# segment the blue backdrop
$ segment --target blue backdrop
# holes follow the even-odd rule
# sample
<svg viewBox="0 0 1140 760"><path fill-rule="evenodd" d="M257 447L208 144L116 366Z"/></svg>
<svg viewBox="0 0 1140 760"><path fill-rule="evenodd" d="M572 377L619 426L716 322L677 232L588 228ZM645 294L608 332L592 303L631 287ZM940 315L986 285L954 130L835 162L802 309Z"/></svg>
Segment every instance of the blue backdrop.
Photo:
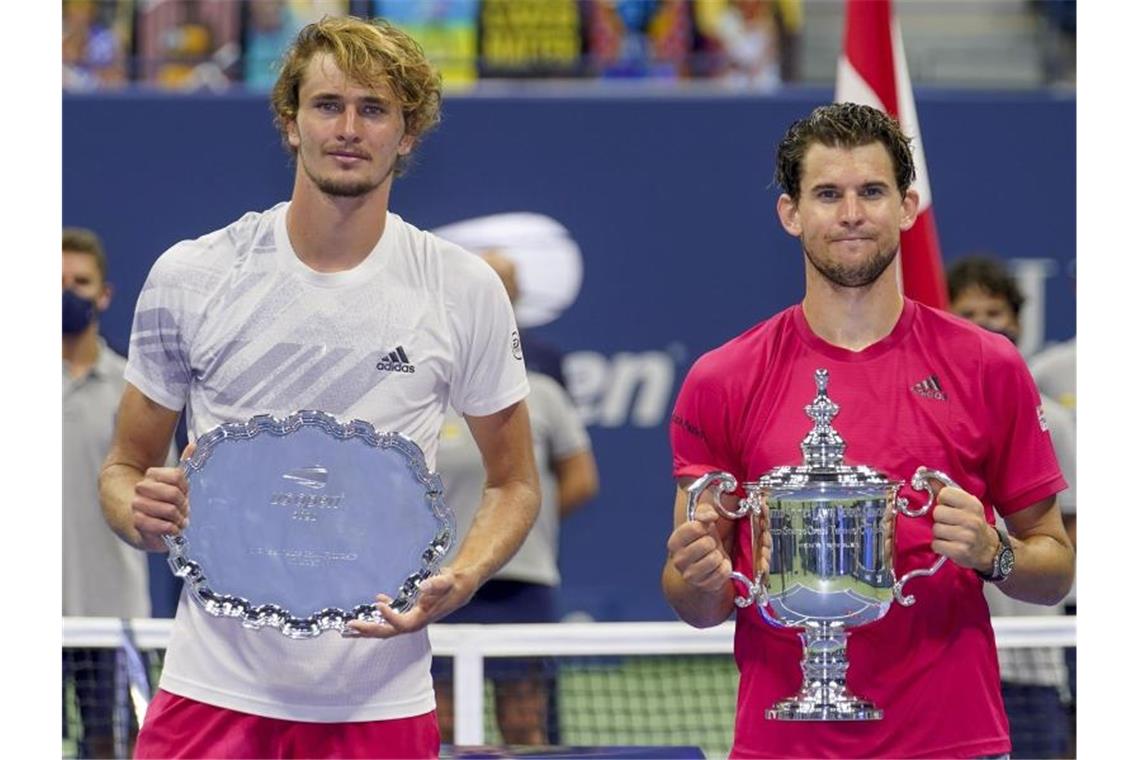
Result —
<svg viewBox="0 0 1140 760"><path fill-rule="evenodd" d="M798 247L777 224L772 180L774 145L789 123L830 98L830 92L809 90L775 96L601 96L451 97L445 101L443 124L420 148L413 171L395 184L391 208L422 229L499 211L534 211L561 221L582 249L585 278L576 304L537 333L570 353L581 370L576 399L588 417L602 480L602 495L563 525L564 606L607 620L670 618L658 581L671 519L673 488L665 420L680 382L694 358L801 297L804 265ZM173 243L224 226L247 210L262 210L289 196L293 168L281 147L265 98L252 96L175 97L138 94L63 97L63 223L97 229L107 246L117 296L102 325L112 345L125 347L135 298L155 257ZM1075 100L1071 95L919 92L917 101L945 259L983 248L1006 258L1047 260L1041 329L1048 342L1075 334ZM173 610L173 581L156 561L156 615Z"/></svg>

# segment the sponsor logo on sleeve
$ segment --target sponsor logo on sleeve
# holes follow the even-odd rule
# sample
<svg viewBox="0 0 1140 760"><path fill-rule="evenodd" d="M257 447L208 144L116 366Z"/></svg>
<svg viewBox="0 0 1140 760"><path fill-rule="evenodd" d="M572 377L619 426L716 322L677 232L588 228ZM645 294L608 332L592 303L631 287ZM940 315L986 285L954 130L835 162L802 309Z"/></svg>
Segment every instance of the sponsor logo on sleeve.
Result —
<svg viewBox="0 0 1140 760"><path fill-rule="evenodd" d="M514 330L511 334L510 339L511 352L515 359L520 361L523 359L523 355L521 345L521 339L518 330Z"/></svg>
<svg viewBox="0 0 1140 760"><path fill-rule="evenodd" d="M677 414L672 414L671 421L673 425L683 430L687 433L700 439L704 440L705 436L699 427Z"/></svg>

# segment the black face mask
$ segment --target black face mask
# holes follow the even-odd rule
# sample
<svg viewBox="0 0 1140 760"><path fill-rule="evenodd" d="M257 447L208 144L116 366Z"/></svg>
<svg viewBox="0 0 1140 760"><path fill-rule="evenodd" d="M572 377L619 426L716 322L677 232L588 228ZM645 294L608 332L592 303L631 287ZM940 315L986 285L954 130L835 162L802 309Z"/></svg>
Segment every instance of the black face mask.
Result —
<svg viewBox="0 0 1140 760"><path fill-rule="evenodd" d="M95 303L69 290L64 289L63 294L62 329L64 335L75 335L83 332L93 320L95 316Z"/></svg>
<svg viewBox="0 0 1140 760"><path fill-rule="evenodd" d="M1005 337L1009 340L1016 345L1018 341L1017 336L1005 330L1000 329L986 328L988 330L993 333L1001 335Z"/></svg>

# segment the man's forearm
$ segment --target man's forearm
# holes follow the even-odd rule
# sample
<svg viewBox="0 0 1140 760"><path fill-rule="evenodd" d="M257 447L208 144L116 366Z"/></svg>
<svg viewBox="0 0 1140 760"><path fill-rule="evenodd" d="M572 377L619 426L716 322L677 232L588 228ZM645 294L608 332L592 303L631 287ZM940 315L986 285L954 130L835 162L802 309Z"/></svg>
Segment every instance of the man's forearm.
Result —
<svg viewBox="0 0 1140 760"><path fill-rule="evenodd" d="M453 572L471 582L475 590L511 559L522 544L537 518L540 499L540 493L526 482L518 481L501 486L485 488L481 504L470 529L450 565Z"/></svg>
<svg viewBox="0 0 1140 760"><path fill-rule="evenodd" d="M137 549L144 550L143 539L134 524L131 503L136 485L145 475L135 467L120 463L110 463L104 465L99 478L100 499L104 518L112 530L124 541Z"/></svg>
<svg viewBox="0 0 1140 760"><path fill-rule="evenodd" d="M1053 605L1062 601L1072 587L1074 576L1074 553L1071 547L1051 536L1045 535L1029 536L1021 540L1011 534L1010 541L1014 551L1015 561L1013 573L998 586L1001 591L1012 598L1043 605Z"/></svg>

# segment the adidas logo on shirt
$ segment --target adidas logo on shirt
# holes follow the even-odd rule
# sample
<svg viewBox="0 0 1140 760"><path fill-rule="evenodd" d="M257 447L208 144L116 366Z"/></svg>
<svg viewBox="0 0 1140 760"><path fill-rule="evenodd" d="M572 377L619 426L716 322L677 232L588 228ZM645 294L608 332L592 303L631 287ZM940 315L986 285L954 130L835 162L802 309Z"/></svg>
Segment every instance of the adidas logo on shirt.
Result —
<svg viewBox="0 0 1140 760"><path fill-rule="evenodd" d="M385 358L380 360L376 365L376 369L380 371L391 372L414 373L416 368L410 361L403 347L398 345L397 348L389 353Z"/></svg>
<svg viewBox="0 0 1140 760"><path fill-rule="evenodd" d="M914 385L910 388L921 397L930 398L946 402L947 398L936 375L931 375Z"/></svg>

